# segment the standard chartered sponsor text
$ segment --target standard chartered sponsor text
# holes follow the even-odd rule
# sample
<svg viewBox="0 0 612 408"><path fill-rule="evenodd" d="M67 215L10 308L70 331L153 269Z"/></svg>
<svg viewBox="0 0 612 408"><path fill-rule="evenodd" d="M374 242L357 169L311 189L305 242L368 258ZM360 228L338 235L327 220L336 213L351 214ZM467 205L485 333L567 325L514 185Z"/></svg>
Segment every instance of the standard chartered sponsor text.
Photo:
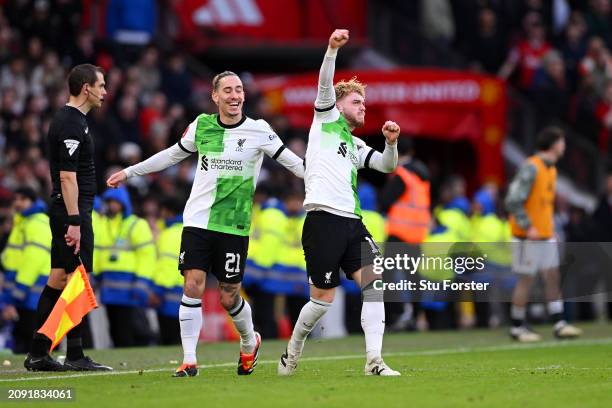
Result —
<svg viewBox="0 0 612 408"><path fill-rule="evenodd" d="M210 169L223 170L242 171L243 169L242 160L224 159L214 158L210 158Z"/></svg>

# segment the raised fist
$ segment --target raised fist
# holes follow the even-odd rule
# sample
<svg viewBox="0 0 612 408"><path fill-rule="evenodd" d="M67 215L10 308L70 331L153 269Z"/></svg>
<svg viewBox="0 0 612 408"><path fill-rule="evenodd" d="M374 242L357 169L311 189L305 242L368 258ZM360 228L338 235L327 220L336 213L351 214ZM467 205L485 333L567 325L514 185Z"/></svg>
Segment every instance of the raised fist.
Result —
<svg viewBox="0 0 612 408"><path fill-rule="evenodd" d="M349 31L345 29L336 29L332 34L330 37L329 42L329 47L333 49L336 49L341 47L347 43L349 39Z"/></svg>
<svg viewBox="0 0 612 408"><path fill-rule="evenodd" d="M392 144L396 143L400 133L400 128L398 124L392 121L386 121L383 126L382 128L382 132L385 137L388 144Z"/></svg>

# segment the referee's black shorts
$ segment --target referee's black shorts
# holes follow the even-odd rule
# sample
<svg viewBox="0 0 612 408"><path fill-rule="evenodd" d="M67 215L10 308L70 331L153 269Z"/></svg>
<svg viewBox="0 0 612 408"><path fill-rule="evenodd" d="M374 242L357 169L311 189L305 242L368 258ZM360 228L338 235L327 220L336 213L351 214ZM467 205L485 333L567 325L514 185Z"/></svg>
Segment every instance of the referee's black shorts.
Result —
<svg viewBox="0 0 612 408"><path fill-rule="evenodd" d="M68 226L68 214L63 200L61 196L53 196L49 211L50 226L52 234L51 257L51 268L64 268L67 274L73 272L80 263L78 256L74 254L74 248L67 245L65 240L65 236ZM79 202L79 211L81 218L81 227L80 256L87 272L92 272L93 266L93 260L94 238L91 215L93 208L93 204Z"/></svg>

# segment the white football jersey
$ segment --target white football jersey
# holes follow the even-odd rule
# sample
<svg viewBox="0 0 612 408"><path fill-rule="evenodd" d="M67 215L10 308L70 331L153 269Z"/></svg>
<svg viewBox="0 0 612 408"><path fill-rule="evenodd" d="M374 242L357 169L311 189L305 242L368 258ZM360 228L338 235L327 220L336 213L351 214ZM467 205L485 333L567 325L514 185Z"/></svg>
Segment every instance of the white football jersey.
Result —
<svg viewBox="0 0 612 408"><path fill-rule="evenodd" d="M315 109L314 118L309 133L305 164L305 184L306 194L304 204L305 209L309 211L323 207L360 217L361 211L357 190L357 170L368 166L368 162L374 151L360 139L352 135L348 124L335 105L324 111Z"/></svg>
<svg viewBox="0 0 612 408"><path fill-rule="evenodd" d="M179 142L179 146L185 151L198 153L198 165L190 196L186 204L184 215L184 226L195 227L237 235L248 236L250 228L253 197L264 154L277 159L284 149L283 143L265 120L254 120L243 115L242 121L234 125L225 125L220 122L217 115L202 114L191 123ZM291 155L297 160L301 161L297 156Z"/></svg>

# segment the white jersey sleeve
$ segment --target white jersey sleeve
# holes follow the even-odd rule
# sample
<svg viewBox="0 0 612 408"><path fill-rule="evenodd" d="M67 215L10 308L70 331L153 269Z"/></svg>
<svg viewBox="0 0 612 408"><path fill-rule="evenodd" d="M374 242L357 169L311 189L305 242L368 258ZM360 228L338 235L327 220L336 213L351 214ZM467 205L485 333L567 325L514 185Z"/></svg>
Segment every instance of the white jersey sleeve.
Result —
<svg viewBox="0 0 612 408"><path fill-rule="evenodd" d="M282 141L267 122L262 119L257 120L257 124L264 130L261 135L260 148L266 155L270 157L274 157L280 149L284 146Z"/></svg>
<svg viewBox="0 0 612 408"><path fill-rule="evenodd" d="M373 169L385 173L389 173L395 170L398 160L397 143L392 145L385 143L385 148L382 154L369 146L362 140L353 136L353 140L356 147L359 164L358 168L360 169L364 168Z"/></svg>
<svg viewBox="0 0 612 408"><path fill-rule="evenodd" d="M286 147L276 133L272 129L268 123L265 120L261 119L257 121L266 131L262 135L260 147L263 152L268 156L272 158L282 165L296 176L300 178L304 178L304 161Z"/></svg>
<svg viewBox="0 0 612 408"><path fill-rule="evenodd" d="M139 176L161 171L183 160L196 152L195 141L195 135L196 123L194 120L185 131L182 138L174 145L166 149L159 152L145 160L127 168L123 170L128 178Z"/></svg>
<svg viewBox="0 0 612 408"><path fill-rule="evenodd" d="M195 153L197 150L195 143L195 137L197 125L197 119L191 122L184 132L181 138L178 142L179 147L189 153Z"/></svg>
<svg viewBox="0 0 612 408"><path fill-rule="evenodd" d="M358 138L353 136L353 141L355 145L358 161L358 169L369 168L368 164L371 157L375 150L370 147L362 140Z"/></svg>
<svg viewBox="0 0 612 408"><path fill-rule="evenodd" d="M325 55L323 62L320 69L318 81L317 96L314 104L315 108L315 117L322 122L331 122L336 120L340 112L333 112L333 110L337 110L335 105L336 101L335 91L333 81L337 51L337 49L328 48Z"/></svg>

